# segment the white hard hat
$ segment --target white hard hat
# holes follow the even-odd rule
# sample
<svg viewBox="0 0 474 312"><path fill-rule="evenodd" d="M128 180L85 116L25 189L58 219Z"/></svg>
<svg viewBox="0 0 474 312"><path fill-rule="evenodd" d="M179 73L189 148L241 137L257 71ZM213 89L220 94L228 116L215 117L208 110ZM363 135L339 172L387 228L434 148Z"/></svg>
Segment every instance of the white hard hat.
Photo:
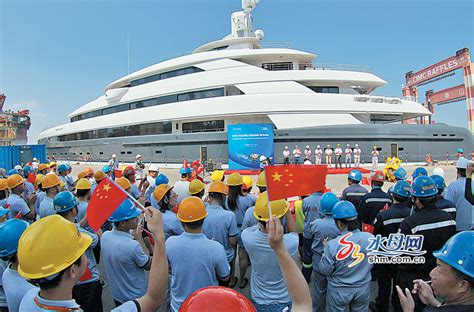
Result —
<svg viewBox="0 0 474 312"><path fill-rule="evenodd" d="M285 149L288 149L288 146L285 146Z"/></svg>
<svg viewBox="0 0 474 312"><path fill-rule="evenodd" d="M116 158L116 154L112 154L112 158Z"/></svg>
<svg viewBox="0 0 474 312"><path fill-rule="evenodd" d="M136 159L140 158L143 156L141 154L137 154L136 157Z"/></svg>
<svg viewBox="0 0 474 312"><path fill-rule="evenodd" d="M440 167L435 167L432 172L432 175L438 175L444 178L444 170Z"/></svg>
<svg viewBox="0 0 474 312"><path fill-rule="evenodd" d="M350 147L350 144L347 144L347 147Z"/></svg>
<svg viewBox="0 0 474 312"><path fill-rule="evenodd" d="M310 165L313 163L309 160L305 160L304 163L304 165Z"/></svg>
<svg viewBox="0 0 474 312"><path fill-rule="evenodd" d="M470 161L467 159L463 157L460 157L456 163L456 168L463 169L467 169L468 164L469 166Z"/></svg>
<svg viewBox="0 0 474 312"><path fill-rule="evenodd" d="M157 164L151 164L149 167L148 171L154 171L159 172L159 168Z"/></svg>
<svg viewBox="0 0 474 312"><path fill-rule="evenodd" d="M18 165L17 165L13 168L17 170L22 170L22 166Z"/></svg>
<svg viewBox="0 0 474 312"><path fill-rule="evenodd" d="M320 145L317 145L317 148L320 148Z"/></svg>
<svg viewBox="0 0 474 312"><path fill-rule="evenodd" d="M355 147L359 147L359 145L357 144L355 144Z"/></svg>
<svg viewBox="0 0 474 312"><path fill-rule="evenodd" d="M309 149L310 148L309 145L306 145L306 148Z"/></svg>
<svg viewBox="0 0 474 312"><path fill-rule="evenodd" d="M327 146L328 147L330 147L329 143Z"/></svg>
<svg viewBox="0 0 474 312"><path fill-rule="evenodd" d="M37 161L37 158L35 157L33 157L33 161Z"/></svg>
<svg viewBox="0 0 474 312"><path fill-rule="evenodd" d="M266 156L262 155L260 157L260 161L265 161L267 159Z"/></svg>

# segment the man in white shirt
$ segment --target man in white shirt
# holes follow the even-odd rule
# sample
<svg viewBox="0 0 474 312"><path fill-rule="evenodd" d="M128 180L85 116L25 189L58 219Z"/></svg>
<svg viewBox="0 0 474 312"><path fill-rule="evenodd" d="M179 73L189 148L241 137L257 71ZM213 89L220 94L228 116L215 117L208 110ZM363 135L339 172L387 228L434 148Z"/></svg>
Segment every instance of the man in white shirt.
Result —
<svg viewBox="0 0 474 312"><path fill-rule="evenodd" d="M328 146L327 144L327 146L325 150L326 159L326 163L329 169L331 167L332 159L333 150L332 149L329 144Z"/></svg>
<svg viewBox="0 0 474 312"><path fill-rule="evenodd" d="M293 149L294 164L299 164L299 160L301 156L301 151L299 147L297 146L296 145L294 151Z"/></svg>
<svg viewBox="0 0 474 312"><path fill-rule="evenodd" d="M315 164L317 165L321 165L322 155L323 152L320 145L317 145L317 148L315 150Z"/></svg>
<svg viewBox="0 0 474 312"><path fill-rule="evenodd" d="M284 164L290 164L290 152L288 146L285 146L283 153Z"/></svg>
<svg viewBox="0 0 474 312"><path fill-rule="evenodd" d="M335 151L336 158L335 163L336 168L337 168L339 164L339 168L342 169L342 156L343 152L341 147L340 144L337 144Z"/></svg>
<svg viewBox="0 0 474 312"><path fill-rule="evenodd" d="M352 150L349 143L347 146L345 150L345 166L346 168L350 168L351 167L352 157Z"/></svg>
<svg viewBox="0 0 474 312"><path fill-rule="evenodd" d="M360 149L358 144L355 144L355 147L353 151L354 157L354 164L357 169L358 167L359 169L360 165L361 149Z"/></svg>
<svg viewBox="0 0 474 312"><path fill-rule="evenodd" d="M309 146L310 145L306 145L304 152L305 156L304 161L309 160L311 161L311 154L312 152Z"/></svg>

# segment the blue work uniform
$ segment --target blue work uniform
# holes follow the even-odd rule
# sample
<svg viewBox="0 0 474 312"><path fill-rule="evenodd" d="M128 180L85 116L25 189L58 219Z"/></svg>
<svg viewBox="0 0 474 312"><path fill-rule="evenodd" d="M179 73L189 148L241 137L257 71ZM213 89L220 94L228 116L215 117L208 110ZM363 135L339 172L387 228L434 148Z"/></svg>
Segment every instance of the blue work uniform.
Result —
<svg viewBox="0 0 474 312"><path fill-rule="evenodd" d="M464 196L466 179L465 177L460 177L449 185L446 190L446 194L445 198L453 202L456 208L456 231L474 230L474 206L469 203Z"/></svg>
<svg viewBox="0 0 474 312"><path fill-rule="evenodd" d="M395 286L396 284L397 266L392 264L376 264L375 269L381 273L377 275L378 290L378 294L375 300L377 311L389 311L390 299L392 297L392 304L396 311L402 309L398 306L397 293ZM383 237L389 237L390 234L398 232L399 226L411 213L411 209L407 207L405 203L394 203L386 210L380 211L374 221L374 230L373 234L376 235L380 234Z"/></svg>
<svg viewBox="0 0 474 312"><path fill-rule="evenodd" d="M138 199L139 198L141 194L136 183L133 183L130 190L131 190L131 195L136 199Z"/></svg>
<svg viewBox="0 0 474 312"><path fill-rule="evenodd" d="M353 267L348 267L356 260L350 256L342 260L336 260L336 254L343 248L348 248L339 243L339 239L350 232L346 230L337 238L332 240L325 246L323 255L319 264L320 273L327 276L328 282L327 295L326 299L327 311L345 312L348 307L350 311L369 311L371 274L372 264L368 263L367 254L367 248L369 244L369 239L375 237L371 234L357 229L351 232L353 234L345 239L361 246L359 252L364 254L364 259Z"/></svg>
<svg viewBox="0 0 474 312"><path fill-rule="evenodd" d="M363 196L363 197L360 203L357 207L357 209L359 216L359 220L364 223L372 225L377 215L386 205L389 206L391 205L392 201L388 194L383 191L380 187L373 187L371 192Z"/></svg>
<svg viewBox="0 0 474 312"><path fill-rule="evenodd" d="M119 231L115 229L105 232L101 239L101 258L103 261L106 273L112 293L113 299L121 303L141 297L147 292L147 280L144 268L150 260L149 256L145 254L139 242L133 239L132 235L127 232Z"/></svg>
<svg viewBox="0 0 474 312"><path fill-rule="evenodd" d="M228 262L232 261L235 255L234 249L229 243L229 237L234 237L238 236L239 232L236 222L235 216L232 212L225 210L220 206L214 205L210 205L206 208L208 215L205 219L202 227L202 231L206 236L209 239L219 242L225 249Z"/></svg>
<svg viewBox="0 0 474 312"><path fill-rule="evenodd" d="M67 177L65 176L58 176L59 180L61 181L64 186L63 189L64 191L68 191L70 190L69 186L67 182Z"/></svg>
<svg viewBox="0 0 474 312"><path fill-rule="evenodd" d="M93 252L93 248L94 248L99 244L99 240L98 236L94 233L92 233L83 228L77 223L75 223L76 226L79 232L86 234L92 238L92 242L88 249L86 250L85 254L86 256L88 261L87 265L89 270L91 274L91 278L83 281L78 282L77 286L78 285L84 284L96 281L100 280L99 279L99 272L96 261L95 256Z"/></svg>
<svg viewBox="0 0 474 312"><path fill-rule="evenodd" d="M364 187L357 183L355 183L345 188L342 193L341 199L344 200L350 201L357 208L364 196L364 195L368 193L368 190Z"/></svg>
<svg viewBox="0 0 474 312"><path fill-rule="evenodd" d="M35 288L28 291L23 298L20 305L19 312L40 312L63 311L82 311L79 304L78 305L74 299L68 300L49 300L42 298L39 294L39 289Z"/></svg>
<svg viewBox="0 0 474 312"><path fill-rule="evenodd" d="M162 214L163 220L163 228L165 236L166 241L169 237L174 236L181 235L184 231L181 223L177 218L176 214L171 211L167 210Z"/></svg>
<svg viewBox="0 0 474 312"><path fill-rule="evenodd" d="M80 222L84 217L86 213L88 205L88 202L84 201L78 201L78 203L77 207L78 213L76 217L76 222Z"/></svg>
<svg viewBox="0 0 474 312"><path fill-rule="evenodd" d="M47 194L43 191L38 191L36 200L34 206L36 214L40 215L39 214L39 208L42 201L46 195Z"/></svg>
<svg viewBox="0 0 474 312"><path fill-rule="evenodd" d="M22 195L23 198L26 202L28 199L28 198L30 195L35 193L35 189L33 184L31 182L27 181L25 181L25 190Z"/></svg>
<svg viewBox="0 0 474 312"><path fill-rule="evenodd" d="M145 193L145 197L147 202L151 203L151 198L153 197L153 193L156 187L154 184L150 184L150 185L147 189Z"/></svg>
<svg viewBox="0 0 474 312"><path fill-rule="evenodd" d="M38 288L31 284L16 271L11 268L10 264L3 273L2 278L2 282L5 295L8 306L9 311L18 311L22 299L27 292L32 289L40 290Z"/></svg>
<svg viewBox="0 0 474 312"><path fill-rule="evenodd" d="M251 294L254 304L263 306L259 308L267 308L271 307L275 310L281 311L286 307L291 308L291 299L289 296L288 289L279 265L278 260L273 250L268 243L268 235L260 230L260 227L251 227L246 229L242 233L242 240L245 248L250 258L252 264L251 281ZM292 233L284 234L283 238L284 244L291 256L294 256L298 250L298 233Z"/></svg>
<svg viewBox="0 0 474 312"><path fill-rule="evenodd" d="M309 232L313 241L311 248L312 252L312 265L314 282L313 301L313 311L325 311L326 303L327 280L326 276L321 274L319 270L319 263L324 251L324 240L328 241L335 238L341 234L341 232L337 227L334 220L331 215L327 215L310 223Z"/></svg>
<svg viewBox="0 0 474 312"><path fill-rule="evenodd" d="M320 206L320 200L322 196L322 192L315 192L310 196L304 199L303 198L302 209L304 216L303 246L304 250L303 255L303 265L306 272L304 277L308 279L311 275L312 271L311 267L312 259L312 254L311 247L313 242L312 240L312 236L310 232L310 223L322 217L319 212Z"/></svg>
<svg viewBox="0 0 474 312"><path fill-rule="evenodd" d="M0 206L6 208L6 207L8 203L8 198L3 198L5 199L0 199Z"/></svg>
<svg viewBox="0 0 474 312"><path fill-rule="evenodd" d="M31 222L32 221L25 218L23 218L31 212L29 207L23 198L17 194L11 193L9 196L7 202L9 206L10 204L9 211L10 209L8 218L11 219L15 217L19 212L22 217L22 219L31 223Z"/></svg>
<svg viewBox="0 0 474 312"><path fill-rule="evenodd" d="M249 207L245 213L242 225L241 226L241 231L245 230L247 228L252 227L258 224L258 220L255 218L254 213L254 206L250 207Z"/></svg>
<svg viewBox="0 0 474 312"><path fill-rule="evenodd" d="M56 214L56 212L54 208L53 199L53 198L46 196L45 196L40 205L39 210L39 218L43 218L48 216Z"/></svg>
<svg viewBox="0 0 474 312"><path fill-rule="evenodd" d="M446 199L441 195L438 195L437 198L435 205L437 208L449 213L453 216L454 219L456 219L456 208L455 204L451 201Z"/></svg>
<svg viewBox="0 0 474 312"><path fill-rule="evenodd" d="M91 182L91 187L90 194L93 194L94 192L94 191L98 185L95 181L92 183Z"/></svg>
<svg viewBox="0 0 474 312"><path fill-rule="evenodd" d="M70 190L75 188L75 183L73 177L70 175L66 175L66 184Z"/></svg>
<svg viewBox="0 0 474 312"><path fill-rule="evenodd" d="M2 279L0 279L0 308L6 308L8 307L4 290ZM7 262L0 259L0 274L2 274L3 276L4 270L6 270L8 264Z"/></svg>
<svg viewBox="0 0 474 312"><path fill-rule="evenodd" d="M223 246L217 242L207 239L203 233L195 234L184 232L182 235L170 237L166 242L166 251L171 274L170 294L171 300L171 311L178 311L181 305L192 292L201 288L209 286L218 286L218 278L224 279L228 277L230 273L230 267L227 261L226 253Z"/></svg>

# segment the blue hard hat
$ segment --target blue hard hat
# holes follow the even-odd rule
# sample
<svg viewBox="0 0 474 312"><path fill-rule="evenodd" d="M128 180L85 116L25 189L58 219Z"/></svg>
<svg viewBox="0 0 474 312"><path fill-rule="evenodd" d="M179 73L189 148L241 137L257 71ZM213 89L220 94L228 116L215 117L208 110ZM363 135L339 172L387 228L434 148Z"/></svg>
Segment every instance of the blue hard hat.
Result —
<svg viewBox="0 0 474 312"><path fill-rule="evenodd" d="M339 200L337 196L333 193L332 192L328 192L323 194L320 200L320 212L326 215L331 215L333 210L334 205L339 202Z"/></svg>
<svg viewBox="0 0 474 312"><path fill-rule="evenodd" d="M352 203L348 201L342 200L335 204L332 211L333 217L335 219L345 219L354 220L356 219L358 215L357 211L355 207Z"/></svg>
<svg viewBox="0 0 474 312"><path fill-rule="evenodd" d="M18 170L16 169L12 169L8 172L8 176L15 174L19 174Z"/></svg>
<svg viewBox="0 0 474 312"><path fill-rule="evenodd" d="M53 202L54 209L56 213L65 212L71 210L78 205L78 201L74 195L71 192L67 191L62 191L55 196Z"/></svg>
<svg viewBox="0 0 474 312"><path fill-rule="evenodd" d="M438 190L437 189L434 180L427 176L420 176L416 178L415 179L411 186L411 195L414 197L429 197L438 194Z"/></svg>
<svg viewBox="0 0 474 312"><path fill-rule="evenodd" d="M474 248L474 231L463 231L451 237L443 246L440 250L433 252L433 255L440 260L446 263L455 269L472 278L474 278L474 256L473 252Z"/></svg>
<svg viewBox="0 0 474 312"><path fill-rule="evenodd" d="M67 169L67 170L71 170L72 168L70 164L65 164Z"/></svg>
<svg viewBox="0 0 474 312"><path fill-rule="evenodd" d="M156 177L155 182L155 186L157 186L163 184L168 184L169 182L169 180L167 176L163 174L160 174Z"/></svg>
<svg viewBox="0 0 474 312"><path fill-rule="evenodd" d="M59 173L63 172L68 170L67 165L65 164L60 164L57 169Z"/></svg>
<svg viewBox="0 0 474 312"><path fill-rule="evenodd" d="M141 212L140 210L136 208L134 204L131 200L127 198L120 205L109 218L108 220L111 222L117 222L129 220L139 216Z"/></svg>
<svg viewBox="0 0 474 312"><path fill-rule="evenodd" d="M416 177L423 176L428 176L428 173L426 169L422 167L417 167L412 174L412 178L415 179Z"/></svg>
<svg viewBox="0 0 474 312"><path fill-rule="evenodd" d="M348 175L348 179L358 182L360 182L362 179L362 173L358 170L352 170Z"/></svg>
<svg viewBox="0 0 474 312"><path fill-rule="evenodd" d="M457 151L457 153L464 153L464 149L462 148L458 148Z"/></svg>
<svg viewBox="0 0 474 312"><path fill-rule="evenodd" d="M410 184L406 181L402 180L399 180L394 186L392 190L392 193L402 197L407 197L405 198L411 197L411 192L410 194L411 188Z"/></svg>
<svg viewBox="0 0 474 312"><path fill-rule="evenodd" d="M438 190L442 190L446 188L446 186L445 181L443 177L439 175L432 175L431 178L434 182Z"/></svg>
<svg viewBox="0 0 474 312"><path fill-rule="evenodd" d="M29 166L26 166L22 168L24 174L26 175L31 172L34 172L33 168Z"/></svg>
<svg viewBox="0 0 474 312"><path fill-rule="evenodd" d="M191 172L191 168L187 167L188 168L181 167L179 173L182 174L190 174Z"/></svg>
<svg viewBox="0 0 474 312"><path fill-rule="evenodd" d="M12 218L1 224L0 225L0 257L7 257L17 252L18 246L18 242L21 236L28 226L29 225L26 221L15 218Z"/></svg>
<svg viewBox="0 0 474 312"><path fill-rule="evenodd" d="M107 173L113 170L112 169L109 165L107 165L102 168L102 172Z"/></svg>
<svg viewBox="0 0 474 312"><path fill-rule="evenodd" d="M407 178L407 174L406 170L400 167L401 168L399 168L394 172L394 176L396 180L405 180Z"/></svg>

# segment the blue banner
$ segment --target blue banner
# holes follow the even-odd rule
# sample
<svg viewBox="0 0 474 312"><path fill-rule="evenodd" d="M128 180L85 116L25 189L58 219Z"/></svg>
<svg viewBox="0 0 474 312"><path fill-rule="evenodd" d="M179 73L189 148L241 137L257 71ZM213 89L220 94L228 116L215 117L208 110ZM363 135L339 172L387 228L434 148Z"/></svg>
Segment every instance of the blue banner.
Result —
<svg viewBox="0 0 474 312"><path fill-rule="evenodd" d="M228 147L229 169L232 170L249 170L260 169L261 156L265 156L271 163L273 161L274 153L274 143L273 124L238 124L236 125L228 125Z"/></svg>

